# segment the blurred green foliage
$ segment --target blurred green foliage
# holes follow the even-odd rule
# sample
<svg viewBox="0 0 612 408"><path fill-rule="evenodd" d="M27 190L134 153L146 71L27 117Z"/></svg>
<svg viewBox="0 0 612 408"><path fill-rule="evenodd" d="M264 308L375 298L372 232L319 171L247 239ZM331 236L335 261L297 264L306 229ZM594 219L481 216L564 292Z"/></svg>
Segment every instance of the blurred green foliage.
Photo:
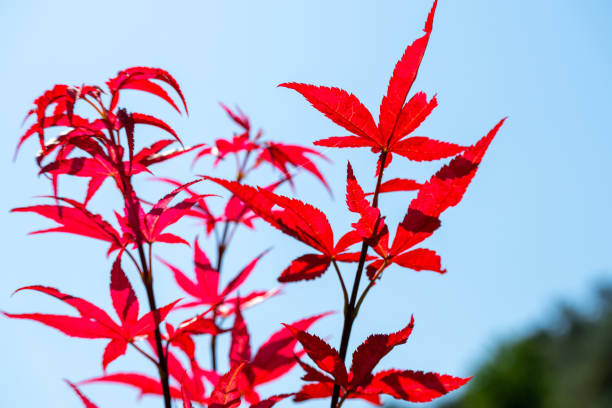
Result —
<svg viewBox="0 0 612 408"><path fill-rule="evenodd" d="M566 305L561 306L558 320L554 327L538 330L524 338L502 344L491 358L481 366L463 391L458 392L456 397L435 406L439 408L612 408L612 285L607 285L597 291L597 309L595 313L586 314ZM389 407L413 406L391 403Z"/></svg>
<svg viewBox="0 0 612 408"><path fill-rule="evenodd" d="M612 285L598 291L598 310L595 314L585 315L570 307L562 306L558 325L553 328L539 330L525 338L502 345L493 357L478 370L463 394L456 400L438 406L446 408L612 408Z"/></svg>

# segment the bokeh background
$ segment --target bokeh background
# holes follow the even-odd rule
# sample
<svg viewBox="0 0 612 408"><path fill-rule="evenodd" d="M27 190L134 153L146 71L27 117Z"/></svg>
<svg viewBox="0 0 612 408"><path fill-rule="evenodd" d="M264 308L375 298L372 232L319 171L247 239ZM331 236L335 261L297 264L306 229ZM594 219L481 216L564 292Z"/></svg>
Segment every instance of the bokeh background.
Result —
<svg viewBox="0 0 612 408"><path fill-rule="evenodd" d="M369 298L352 334L353 347L371 332L390 332L404 326L414 313L417 326L410 340L383 361L381 367L412 368L468 376L499 354L498 345L529 336L534 330L559 326L558 302L562 301L588 317L598 310L595 287L609 282L612 275L610 206L612 202L610 113L612 109L612 4L606 0L575 1L561 0L496 2L440 0L431 40L414 89L438 94L440 105L417 133L462 144L474 143L502 117L510 116L492 145L462 204L443 215L443 226L426 245L442 254L447 275L391 269ZM41 202L33 196L49 194L48 182L39 176L32 158L39 146L33 141L25 145L14 163L12 158L17 139L22 133L21 121L35 97L56 83L101 84L120 69L138 65L162 67L175 76L185 92L191 115L182 118L160 101L134 93L124 100L128 108L156 114L172 124L187 144L207 143L236 131L217 103L238 104L270 138L308 145L318 138L345 134L292 91L275 87L281 82L294 81L337 86L353 92L376 114L394 65L407 45L420 35L431 1L249 1L109 2L57 1L2 1L0 7L1 145L2 198L0 212L2 231L0 287L0 309L13 312L67 312L61 303L35 293L10 296L16 288L30 284L51 285L109 308L108 275L111 261L104 256L105 244L62 234L28 237L27 233L51 224L34 215L9 214L11 208ZM99 375L104 342L70 339L37 323L0 318L0 406L64 408L81 405L61 379L77 381ZM255 348L283 323L341 306L333 273L313 282L286 286L284 294L246 313ZM373 185L374 156L365 151L325 151L333 163L321 165L335 193L333 198L308 174L299 177L297 196L325 209L338 232L345 230L348 220L343 200L346 161L350 158L362 183ZM246 285L250 288L272 287L279 272L306 248L262 224L256 234L240 234L228 254L226 270L234 272L267 246L274 247ZM89 385L82 389L103 407L136 406L136 392L121 386ZM423 179L440 165L415 164L395 159L388 176ZM384 196L381 204L392 223L402 217L412 196L399 193ZM180 296L167 270L156 264L156 287L162 304ZM159 245L159 255L191 272L191 249ZM157 168L157 174L189 180L191 156ZM342 316L338 313L317 324L315 331L337 344ZM150 368L136 356L127 356L109 366L109 372ZM118 204L118 197L107 187L92 205L101 210ZM268 388L269 393L294 390L298 369L291 378ZM164 194L164 187L143 181L142 190L151 200ZM189 238L202 231L188 220L178 227ZM84 187L64 182L64 194L82 197ZM209 161L201 161L195 173L212 173ZM158 135L152 130L140 131L141 144ZM145 397L138 407L160 406L154 397ZM223 164L214 174L229 175ZM200 349L205 360L207 342ZM321 400L305 406L323 406Z"/></svg>

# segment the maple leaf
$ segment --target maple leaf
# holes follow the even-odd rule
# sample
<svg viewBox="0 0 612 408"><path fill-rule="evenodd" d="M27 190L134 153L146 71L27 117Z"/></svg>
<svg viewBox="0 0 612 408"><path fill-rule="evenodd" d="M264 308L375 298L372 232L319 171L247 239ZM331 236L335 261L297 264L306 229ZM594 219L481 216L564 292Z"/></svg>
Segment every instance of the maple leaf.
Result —
<svg viewBox="0 0 612 408"><path fill-rule="evenodd" d="M181 192L201 180L196 180L182 185L161 198L157 203L153 205L149 212L146 214L140 205L140 201L136 199L137 204L137 208L125 208L125 217L117 216L118 220L124 233L128 236L136 246L141 238L144 242L151 243L156 242L189 244L183 239L173 234L162 232L168 227L177 222L183 217L187 215L189 211L201 197L196 197L192 196L169 208L170 202ZM137 215L132 214L136 212Z"/></svg>
<svg viewBox="0 0 612 408"><path fill-rule="evenodd" d="M344 364L338 353L338 351L330 346L325 341L314 335L310 334L303 330L296 329L289 325L284 325L290 330L293 335L301 344L308 355L316 364L319 368L332 376L334 383L338 384L344 387L348 387L348 373Z"/></svg>
<svg viewBox="0 0 612 408"><path fill-rule="evenodd" d="M290 282L319 277L326 271L334 259L350 262L355 261L352 256L345 257L347 248L356 243L352 234L350 239L341 239L334 245L333 231L324 213L312 206L299 200L278 195L260 187L256 188L238 183L212 177L205 178L223 186L239 198L257 215L274 227L320 252L322 254L306 254L295 259L281 274L279 282ZM275 207L281 208L275 211Z"/></svg>
<svg viewBox="0 0 612 408"><path fill-rule="evenodd" d="M214 167L229 154L235 155L237 159L239 153L245 153L244 159L245 163L251 153L256 153L256 160L253 166L247 169L239 168L238 180L242 179L246 173L258 167L263 163L267 163L283 174L284 180L289 182L292 187L294 174L290 171L292 168L298 170L302 169L314 175L327 189L331 193L328 183L311 157L317 157L329 161L324 155L315 150L301 146L270 141L262 142L263 131L260 130L252 137L250 119L238 107L235 113L222 103L221 106L235 123L239 125L244 131L239 134L235 134L231 140L220 138L215 141L215 146L203 148L196 156L192 163L192 168L198 160L205 156L210 155L215 156Z"/></svg>
<svg viewBox="0 0 612 408"><path fill-rule="evenodd" d="M389 370L373 374L372 372L380 360L395 347L406 342L414 327L414 321L412 317L410 323L400 331L390 334L377 334L369 336L353 353L351 369L348 373L336 350L319 338L304 331L288 326L296 338L303 346L309 357L317 364L318 368L331 376L326 375L315 368L303 362L299 362L307 374L301 379L314 382L303 386L295 396L294 401L303 401L311 399L331 397L334 384L341 386L340 397L364 399L375 404L380 404L380 394L387 394L399 399L415 402L424 402L432 400L460 387L470 380L444 375L409 371Z"/></svg>
<svg viewBox="0 0 612 408"><path fill-rule="evenodd" d="M57 181L60 174L80 175L91 178L85 203L93 196L106 177L111 176L129 177L132 173L134 153L134 125L141 124L154 126L168 132L180 143L180 139L174 130L165 122L155 117L140 113L129 113L124 109L117 109L119 91L123 89L138 89L162 97L180 112L177 106L163 89L152 80L164 82L174 88L179 95L187 112L183 96L177 83L167 72L159 69L142 67L134 67L120 72L118 76L106 82L112 94L109 109L105 108L101 98L102 90L96 86L75 86L58 85L46 92L34 101L35 107L28 112L27 118L35 113L37 120L19 140L17 150L31 136L38 132L42 151L36 156L39 165L54 151L58 152L56 158L44 172L54 171L50 173L55 195L57 195ZM74 114L74 106L77 101L83 99L97 111L101 118L91 121ZM90 161L83 163L84 158L77 158L66 163L62 163L74 148L80 149L91 155L96 162ZM68 131L62 133L55 139L45 143L44 136L45 129L58 126L69 127ZM125 131L129 156L128 166L123 170L122 157L125 149L120 145L118 132L122 127ZM146 164L140 163L136 172L146 171ZM117 181L117 185L122 191L126 180ZM47 116L47 109L54 106L52 114ZM156 160L163 161L164 157Z"/></svg>
<svg viewBox="0 0 612 408"><path fill-rule="evenodd" d="M288 165L292 165L297 169L302 169L312 174L324 185L331 194L331 190L327 182L313 161L306 156L307 154L317 156L325 160L329 161L325 156L316 150L297 145L292 145L274 142L267 142L260 152L257 159L257 163L266 162L270 164L284 175L291 185L293 185L293 177L289 170Z"/></svg>
<svg viewBox="0 0 612 408"><path fill-rule="evenodd" d="M236 154L243 152L249 153L255 150L259 150L263 147L257 141L263 134L261 129L252 140L251 135L251 130L250 119L237 107L235 112L222 103L219 104L222 108L235 123L245 131L239 134L235 134L231 140L224 139L220 138L215 141L215 147L206 147L197 154L192 163L192 168L198 160L203 157L209 155L215 156L214 167L229 154Z"/></svg>
<svg viewBox="0 0 612 408"><path fill-rule="evenodd" d="M111 93L110 111L116 107L119 100L119 95L121 90L128 89L138 90L150 93L161 98L169 104L176 110L181 113L179 108L165 90L152 80L159 81L168 85L173 88L180 98L186 113L188 113L187 105L179 85L175 79L167 72L159 68L141 67L133 67L121 71L113 78L109 79L106 83Z"/></svg>
<svg viewBox="0 0 612 408"><path fill-rule="evenodd" d="M198 241L194 241L194 264L195 280L192 280L183 273L180 269L160 258L157 259L171 270L177 283L185 293L189 294L194 300L185 303L180 306L182 308L193 307L201 305L206 305L228 309L227 297L238 290L254 269L259 261L267 251L259 255L250 262L222 289L219 288L219 272L212 265L206 254L201 248ZM247 300L251 300L256 292L253 292L246 295L243 299ZM258 291L257 295L262 295Z"/></svg>
<svg viewBox="0 0 612 408"><path fill-rule="evenodd" d="M239 381L239 390L251 404L259 403L259 397L255 390L259 386L277 379L285 375L298 363L294 357L296 352L295 348L298 342L287 328L283 328L271 335L259 348L253 357L252 354L248 329L240 311L241 305L237 300L229 357L231 365L246 362ZM324 313L307 318L292 323L292 327L303 330L307 329L318 320L330 314ZM303 351L297 354L302 355Z"/></svg>
<svg viewBox="0 0 612 408"><path fill-rule="evenodd" d="M195 204L190 209L187 214L187 216L203 220L206 229L206 233L209 234L213 231L216 225L220 220L221 218L214 215L208 206L204 198L213 195L199 194L189 188L184 188L184 192L188 194L193 198L197 200ZM180 187L184 184L174 179L157 177L155 180L167 183L176 187Z"/></svg>
<svg viewBox="0 0 612 408"><path fill-rule="evenodd" d="M371 380L371 375L372 371L381 359L385 356L396 346L405 343L412 332L414 325L414 318L411 318L410 323L403 329L395 333L387 335L383 334L377 334L369 336L355 351L352 356L351 377L351 387L357 388L366 384Z"/></svg>
<svg viewBox="0 0 612 408"><path fill-rule="evenodd" d="M78 317L72 316L34 313L26 314L17 314L3 313L10 318L33 320L54 328L69 336L94 339L99 338L110 339L103 354L102 366L104 370L114 360L125 353L129 343L133 343L136 339L148 336L154 331L154 321L152 311L139 318L139 303L130 283L121 267L121 253L115 261L111 270L110 296L116 313L119 318L119 325L102 309L86 300L65 294L52 287L38 286L29 286L21 288L16 291L31 290L43 293L59 299L75 309L79 313ZM160 321L163 321L176 304L178 300L158 310Z"/></svg>
<svg viewBox="0 0 612 408"><path fill-rule="evenodd" d="M250 136L247 131L238 135L234 135L231 140L220 138L215 141L215 147L207 147L198 152L192 163L192 168L198 160L203 157L209 155L213 155L215 159L213 166L217 166L228 154L237 154L241 152L249 152L260 149L259 145L250 140Z"/></svg>
<svg viewBox="0 0 612 408"><path fill-rule="evenodd" d="M424 30L425 34L407 47L402 57L396 65L385 95L382 100L378 125L374 121L372 115L356 96L341 89L297 83L283 83L278 86L295 90L310 102L314 108L318 110L335 123L350 132L351 136L332 137L314 142L318 146L347 148L368 147L374 152L386 151L387 157L385 167L391 162L393 153L401 155L415 161L431 161L453 156L461 152L465 147L451 143L438 141L423 137L404 138L414 132L437 105L435 96L428 102L425 93L419 92L406 102L409 91L415 79L430 36L437 2L436 0L433 5L426 22Z"/></svg>

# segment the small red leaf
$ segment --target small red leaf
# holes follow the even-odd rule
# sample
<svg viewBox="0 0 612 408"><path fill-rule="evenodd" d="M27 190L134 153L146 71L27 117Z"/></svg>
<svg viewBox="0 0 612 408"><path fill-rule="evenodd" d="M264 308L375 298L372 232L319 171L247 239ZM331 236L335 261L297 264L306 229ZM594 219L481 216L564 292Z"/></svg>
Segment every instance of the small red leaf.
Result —
<svg viewBox="0 0 612 408"><path fill-rule="evenodd" d="M359 346L353 354L351 371L352 375L351 386L356 388L367 384L371 378L372 371L381 359L391 351L395 346L405 343L412 331L414 326L414 320L412 317L410 323L403 329L395 333L387 335L381 334L371 335L364 343Z"/></svg>
<svg viewBox="0 0 612 408"><path fill-rule="evenodd" d="M328 256L315 254L306 254L294 259L291 263L281 274L278 279L279 282L294 282L304 280L311 280L319 277L327 270L330 265L331 261Z"/></svg>
<svg viewBox="0 0 612 408"><path fill-rule="evenodd" d="M297 340L287 328L283 327L269 338L259 349L252 361L251 367L254 373L255 379L255 385L272 381L288 372L296 363L294 357ZM291 324L292 327L299 330L306 330L313 324L320 319L328 315L330 313L324 313L300 320Z"/></svg>

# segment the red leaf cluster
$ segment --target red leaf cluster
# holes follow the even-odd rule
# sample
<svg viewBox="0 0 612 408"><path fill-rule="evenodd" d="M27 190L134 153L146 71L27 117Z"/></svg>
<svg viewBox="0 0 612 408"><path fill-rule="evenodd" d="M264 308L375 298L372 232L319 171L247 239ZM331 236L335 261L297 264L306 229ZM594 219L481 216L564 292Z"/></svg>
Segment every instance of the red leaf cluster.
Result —
<svg viewBox="0 0 612 408"><path fill-rule="evenodd" d="M395 347L406 342L414 326L414 320L397 333L372 335L353 352L351 369L348 370L336 350L316 336L290 325L286 325L295 337L302 345L306 353L318 367L313 367L300 360L299 363L306 373L301 379L308 382L294 397L295 402L321 398L331 397L334 384L341 387L341 398L346 399L361 399L380 405L380 395L385 394L411 402L427 402L439 397L467 383L469 378L465 379L432 373L394 370L387 370L376 373L372 373L379 361Z"/></svg>
<svg viewBox="0 0 612 408"><path fill-rule="evenodd" d="M107 341L101 357L103 374L76 384L113 383L134 388L142 395L163 396L165 408L177 401L187 408L196 404L213 408L237 408L244 400L253 408L269 408L291 396L295 402L331 397L331 408L339 408L348 399L360 399L379 405L383 395L411 402L428 402L464 385L470 379L401 369L376 371L377 364L398 345L406 343L414 327L414 319L394 334L371 334L352 354L350 368L346 363L350 333L366 297L390 266L445 273L440 256L435 251L419 246L440 227L442 214L461 201L504 119L473 145L465 146L413 134L437 106L437 99L422 92L410 93L431 35L437 0L433 3L422 36L409 45L395 67L382 101L377 122L356 96L339 88L292 83L278 85L298 92L318 110L351 135L321 139L314 145L344 148L368 147L376 156L376 184L364 190L351 163L347 164L345 204L353 220L345 223L343 235L335 234L325 212L309 203L276 192L285 182L295 188L294 178L301 170L312 175L330 191L327 179L315 162L326 157L310 147L264 139L263 130L254 131L249 117L242 110L220 106L240 130L229 137L185 148L178 133L161 118L119 107L124 90L138 90L158 97L178 112L188 113L184 95L176 80L162 68L128 67L106 82L107 91L94 85L71 86L58 84L38 97L26 118L35 119L19 140L17 149L36 134L41 148L36 157L39 173L50 179L53 203L13 208L14 212L36 213L57 224L32 233L63 232L100 240L108 244L107 255L118 251L110 272L110 297L116 320L98 305L47 286L36 285L20 288L53 296L76 310L74 315L39 313L2 313L10 318L36 321L72 337ZM317 279L333 266L342 290L344 321L338 350L307 329L328 313L316 314L283 326L257 348L253 348L245 310L279 293L281 288L245 291L245 283L268 250L251 259L228 250L234 236L243 227L254 230L258 218L310 248L277 272L280 283ZM198 149L192 164L212 155L214 167L221 163L235 163L235 177L227 179L205 175L187 184L167 177L152 177L149 181L167 183L174 189L157 201L148 202L136 190L135 176L152 173L152 166ZM207 241L193 239L193 276L153 253L158 243L190 245L188 240L170 230L183 217L195 218L203 224ZM424 182L406 178L385 179L385 172L395 154L416 162L448 160ZM153 259L167 266L185 297L158 308ZM404 218L393 231L387 223L384 208L378 204L381 193L412 193ZM90 206L108 178L121 198L114 225ZM303 384L297 391L261 398L261 387L286 375L297 364L304 370ZM138 370L106 373L107 366L131 349L154 365L156 376ZM84 199L75 199L59 194L59 179L70 175L87 181ZM172 137L141 143L136 125L148 125ZM126 258L132 264L134 276L141 280L145 294L138 296L121 265ZM257 170L266 167L277 177L254 186L243 184ZM229 252L245 266L227 280L223 261ZM212 184L197 182L209 180L232 193L226 199L196 190ZM210 341L210 368L202 368L199 349L202 337ZM67 382L86 408L97 408L75 384ZM227 338L227 360L220 361L217 343ZM349 287L341 268L356 267ZM365 289L359 287L363 273L370 278ZM149 312L141 314L140 308L145 295ZM193 314L176 319L177 308ZM60 128L64 130L51 139L47 134ZM312 363L302 360L307 354Z"/></svg>

